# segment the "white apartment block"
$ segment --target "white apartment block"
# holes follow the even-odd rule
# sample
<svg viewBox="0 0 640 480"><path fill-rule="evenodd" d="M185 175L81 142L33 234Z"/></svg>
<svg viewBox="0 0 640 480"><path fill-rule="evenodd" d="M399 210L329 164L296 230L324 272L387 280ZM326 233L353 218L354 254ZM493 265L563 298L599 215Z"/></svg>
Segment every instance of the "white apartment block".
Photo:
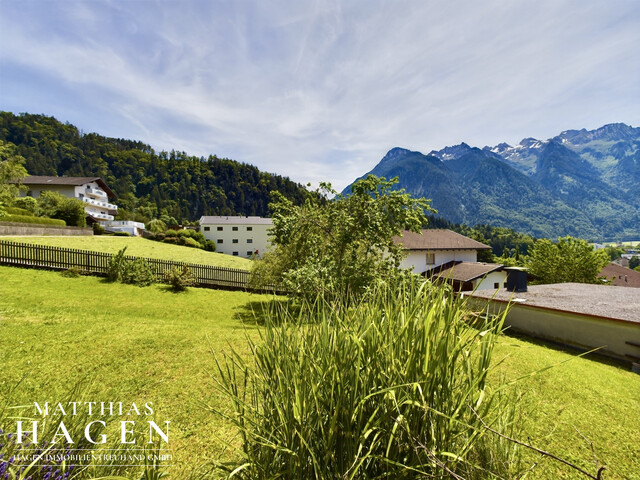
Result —
<svg viewBox="0 0 640 480"><path fill-rule="evenodd" d="M255 216L201 216L200 221L200 230L206 238L215 242L217 252L246 258L259 257L268 249L270 245L268 232L272 225L272 219Z"/></svg>

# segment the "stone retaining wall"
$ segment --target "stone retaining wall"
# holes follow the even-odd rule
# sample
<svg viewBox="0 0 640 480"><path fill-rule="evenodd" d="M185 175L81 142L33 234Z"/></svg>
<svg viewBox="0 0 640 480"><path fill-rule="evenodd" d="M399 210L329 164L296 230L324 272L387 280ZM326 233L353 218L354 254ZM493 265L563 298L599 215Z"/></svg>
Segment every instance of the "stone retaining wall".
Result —
<svg viewBox="0 0 640 480"><path fill-rule="evenodd" d="M45 225L10 222L0 222L0 236L84 236L93 235L93 229L88 227L80 227Z"/></svg>

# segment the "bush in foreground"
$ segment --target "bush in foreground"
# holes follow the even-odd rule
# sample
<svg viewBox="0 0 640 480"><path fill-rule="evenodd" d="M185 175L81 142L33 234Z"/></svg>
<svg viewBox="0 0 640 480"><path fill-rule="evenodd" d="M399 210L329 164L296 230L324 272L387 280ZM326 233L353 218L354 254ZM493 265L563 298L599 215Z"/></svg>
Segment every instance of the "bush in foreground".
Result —
<svg viewBox="0 0 640 480"><path fill-rule="evenodd" d="M173 266L170 271L165 272L164 277L165 282L169 284L172 291L179 292L187 290L187 288L195 283L195 277L186 265L181 268Z"/></svg>
<svg viewBox="0 0 640 480"><path fill-rule="evenodd" d="M504 318L470 317L464 303L453 296L449 289L433 287L430 283L406 282L399 288L379 287L352 307L321 303L303 305L295 315L285 310L270 312L259 344L249 340L254 357L252 362L236 353L217 360L219 389L230 399L230 412L220 412L236 426L242 440L242 460L238 465L220 467L242 478L357 478L506 478L516 469L513 448L485 429L483 422L502 431L509 425L513 410L486 384L493 348ZM477 318L473 328L468 323L469 318Z"/></svg>
<svg viewBox="0 0 640 480"><path fill-rule="evenodd" d="M119 281L126 284L134 284L140 286L146 286L150 285L156 281L155 273L144 259L129 259L125 257L126 247L124 247L116 254L112 256L109 260L107 268L107 279L112 282Z"/></svg>

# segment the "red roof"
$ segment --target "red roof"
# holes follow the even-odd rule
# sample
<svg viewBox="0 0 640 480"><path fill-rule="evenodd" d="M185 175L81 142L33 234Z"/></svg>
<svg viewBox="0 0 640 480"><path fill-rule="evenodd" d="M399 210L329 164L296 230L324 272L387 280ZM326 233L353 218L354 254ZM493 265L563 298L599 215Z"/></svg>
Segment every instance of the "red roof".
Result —
<svg viewBox="0 0 640 480"><path fill-rule="evenodd" d="M631 287L640 288L640 272L621 266L615 263L610 263L601 270L600 275L612 280L611 285L618 286Z"/></svg>

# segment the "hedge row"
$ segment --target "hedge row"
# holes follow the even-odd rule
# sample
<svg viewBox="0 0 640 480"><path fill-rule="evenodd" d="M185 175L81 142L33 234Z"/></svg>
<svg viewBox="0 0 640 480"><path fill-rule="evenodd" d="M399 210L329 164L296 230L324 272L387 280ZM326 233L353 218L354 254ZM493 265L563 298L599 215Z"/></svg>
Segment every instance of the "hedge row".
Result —
<svg viewBox="0 0 640 480"><path fill-rule="evenodd" d="M33 217L35 215L31 212L23 208L15 207L5 207L4 209L6 213L6 214L13 215L21 215Z"/></svg>
<svg viewBox="0 0 640 480"><path fill-rule="evenodd" d="M23 215L13 215L5 215L0 217L0 221L7 222L25 223L34 224L52 225L59 226L66 226L66 222L63 220L40 217L31 216Z"/></svg>

